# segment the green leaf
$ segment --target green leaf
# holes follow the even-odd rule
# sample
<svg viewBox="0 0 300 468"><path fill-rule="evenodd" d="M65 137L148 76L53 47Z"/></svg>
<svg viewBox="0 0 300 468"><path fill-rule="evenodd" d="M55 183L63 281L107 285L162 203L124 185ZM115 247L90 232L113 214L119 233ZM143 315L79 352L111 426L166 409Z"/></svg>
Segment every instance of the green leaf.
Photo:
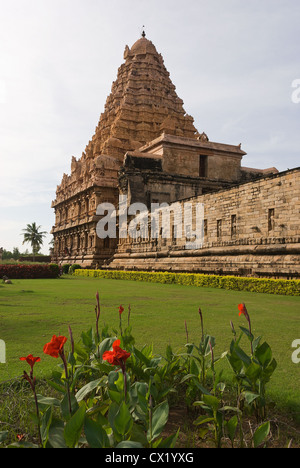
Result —
<svg viewBox="0 0 300 468"><path fill-rule="evenodd" d="M233 445L235 435L237 428L238 423L238 419L237 415L234 415L231 419L227 421L226 425L228 433L229 438Z"/></svg>
<svg viewBox="0 0 300 468"><path fill-rule="evenodd" d="M220 405L220 402L218 398L212 395L203 395L203 400L205 404L211 408L212 408L213 411L217 411Z"/></svg>
<svg viewBox="0 0 300 468"><path fill-rule="evenodd" d="M147 438L149 442L150 442L159 436L164 428L168 420L169 412L169 406L167 401L163 401L165 402L160 403L154 410L152 417L152 433L149 426L149 428L147 432Z"/></svg>
<svg viewBox="0 0 300 468"><path fill-rule="evenodd" d="M251 392L249 392L245 391L243 394L247 403L248 403L250 406L252 402L259 397L259 395L255 393Z"/></svg>
<svg viewBox="0 0 300 468"><path fill-rule="evenodd" d="M263 374L263 379L265 383L268 382L271 376L277 367L277 363L275 359L273 359L269 365L264 369Z"/></svg>
<svg viewBox="0 0 300 468"><path fill-rule="evenodd" d="M101 383L102 378L95 380L90 382L80 389L75 395L77 402L80 402L82 400L90 393L96 388L99 386L103 386L106 384L106 383L102 381Z"/></svg>
<svg viewBox="0 0 300 468"><path fill-rule="evenodd" d="M64 394L65 392L65 386L62 385L52 380L47 380L47 383L53 388L59 392Z"/></svg>
<svg viewBox="0 0 300 468"><path fill-rule="evenodd" d="M174 355L172 349L170 345L168 344L166 348L166 358L169 362L172 361Z"/></svg>
<svg viewBox="0 0 300 468"><path fill-rule="evenodd" d="M113 391L117 392L119 391L123 391L124 385L124 381L122 372L115 371L111 371L108 375L108 388Z"/></svg>
<svg viewBox="0 0 300 468"><path fill-rule="evenodd" d="M160 448L158 449L165 448L174 448L180 431L180 429L178 429L178 431L174 434L161 441L160 442L157 446L156 448Z"/></svg>
<svg viewBox="0 0 300 468"><path fill-rule="evenodd" d="M108 390L108 393L111 400L116 402L116 403L120 404L124 396L123 396L122 392L110 390Z"/></svg>
<svg viewBox="0 0 300 468"><path fill-rule="evenodd" d="M136 348L134 346L133 352L134 350L134 355L148 367L149 367L150 363L150 359L149 359L140 351Z"/></svg>
<svg viewBox="0 0 300 468"><path fill-rule="evenodd" d="M8 431L0 431L0 443L4 442L6 440L8 436Z"/></svg>
<svg viewBox="0 0 300 468"><path fill-rule="evenodd" d="M18 448L22 449L27 448L38 448L40 447L36 444L30 442L26 442L27 441L23 442L15 442L7 446L7 448Z"/></svg>
<svg viewBox="0 0 300 468"><path fill-rule="evenodd" d="M48 439L48 443L50 444L52 448L67 448L64 437L64 425L63 421L57 421L53 422L52 420L52 423L49 429Z"/></svg>
<svg viewBox="0 0 300 468"><path fill-rule="evenodd" d="M59 407L61 403L58 399L50 397L44 397L43 395L37 394L37 398L38 402L39 405L50 406L55 406Z"/></svg>
<svg viewBox="0 0 300 468"><path fill-rule="evenodd" d="M236 354L246 366L249 366L251 363L251 357L250 357L238 346L235 347L235 352Z"/></svg>
<svg viewBox="0 0 300 468"><path fill-rule="evenodd" d="M74 448L77 444L81 435L82 430L85 418L86 408L83 403L76 412L70 419L66 424L64 431L64 435L66 443L69 448Z"/></svg>
<svg viewBox="0 0 300 468"><path fill-rule="evenodd" d="M262 372L262 370L261 366L254 362L252 362L248 367L246 370L245 375L253 382L255 382L260 376Z"/></svg>
<svg viewBox="0 0 300 468"><path fill-rule="evenodd" d="M109 406L108 415L108 419L110 426L113 430L115 432L117 432L117 430L115 426L115 418L119 410L119 405L115 402L113 401Z"/></svg>
<svg viewBox="0 0 300 468"><path fill-rule="evenodd" d="M260 363L264 368L268 366L272 359L272 351L269 345L265 342L257 348L255 353L255 357L257 358Z"/></svg>
<svg viewBox="0 0 300 468"><path fill-rule="evenodd" d="M45 412L42 417L41 420L41 436L44 448L46 446L48 439L50 426L52 421L53 408L51 405Z"/></svg>
<svg viewBox="0 0 300 468"><path fill-rule="evenodd" d="M83 361L85 361L89 359L89 353L84 349L82 347L75 343L74 347L75 355Z"/></svg>
<svg viewBox="0 0 300 468"><path fill-rule="evenodd" d="M247 329L241 326L238 328L240 328L242 332L246 335L251 342L253 341L254 337L252 333L249 333L251 332Z"/></svg>
<svg viewBox="0 0 300 468"><path fill-rule="evenodd" d="M93 339L93 333L92 328L87 331L89 332L82 332L81 337L82 342L85 348L86 348L90 351L94 350L95 346L95 343Z"/></svg>
<svg viewBox="0 0 300 468"><path fill-rule="evenodd" d="M104 430L100 421L95 421L91 419L86 417L84 425L84 432L88 443L91 448L109 448L110 446L108 437L106 431Z"/></svg>
<svg viewBox="0 0 300 468"><path fill-rule="evenodd" d="M209 417L206 415L202 415L198 417L193 423L195 425L200 425L205 424L209 422L211 422L215 419L211 417Z"/></svg>
<svg viewBox="0 0 300 468"><path fill-rule="evenodd" d="M131 414L125 402L123 400L118 411L115 416L114 423L116 429L119 434L124 436L124 435L128 433L132 427L133 423L133 418L132 420Z"/></svg>
<svg viewBox="0 0 300 468"><path fill-rule="evenodd" d="M118 448L143 448L143 446L140 442L130 441L122 441L115 447Z"/></svg>
<svg viewBox="0 0 300 468"><path fill-rule="evenodd" d="M75 413L78 410L79 406L77 401L75 397L76 396L71 393L70 395L71 403L71 413L70 415L69 402L68 394L66 393L60 404L62 413L63 419L67 420L70 419L71 415Z"/></svg>
<svg viewBox="0 0 300 468"><path fill-rule="evenodd" d="M254 449L261 445L269 434L270 430L270 423L269 421L258 427L253 436Z"/></svg>

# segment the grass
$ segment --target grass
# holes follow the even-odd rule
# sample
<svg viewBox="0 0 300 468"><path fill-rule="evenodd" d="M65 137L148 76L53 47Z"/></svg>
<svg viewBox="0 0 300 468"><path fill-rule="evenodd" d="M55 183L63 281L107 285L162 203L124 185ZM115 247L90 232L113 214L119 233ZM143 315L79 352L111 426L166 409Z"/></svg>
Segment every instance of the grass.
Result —
<svg viewBox="0 0 300 468"><path fill-rule="evenodd" d="M63 334L68 336L68 326L71 326L76 342L82 333L95 324L95 292L99 290L101 306L101 324L106 323L112 328L118 328L118 308L121 303L124 307L123 320L127 320L127 306L131 304L131 322L137 346L152 343L156 353L164 353L167 344L171 344L174 350L182 349L186 341L185 326L186 320L190 341L198 342L200 334L199 306L203 314L205 331L215 336L217 344L216 353L220 354L228 349L232 337L230 326L231 319L236 329L240 326L247 326L244 317L239 317L237 306L240 302L245 302L252 321L254 336L260 336L271 345L278 367L268 387L270 396L281 406L299 414L300 404L299 400L300 366L292 362L292 342L300 337L299 297L281 296L222 290L210 288L196 288L192 286L164 285L156 283L145 283L117 280L72 277L66 276L56 280L14 280L12 285L0 285L0 338L6 342L6 364L0 364L0 382L23 375L24 365L18 358L30 354L43 358L34 370L37 376L47 376L59 362L43 353L43 345L50 340L53 334ZM224 360L224 370L226 376L229 368ZM245 340L244 345L249 346Z"/></svg>

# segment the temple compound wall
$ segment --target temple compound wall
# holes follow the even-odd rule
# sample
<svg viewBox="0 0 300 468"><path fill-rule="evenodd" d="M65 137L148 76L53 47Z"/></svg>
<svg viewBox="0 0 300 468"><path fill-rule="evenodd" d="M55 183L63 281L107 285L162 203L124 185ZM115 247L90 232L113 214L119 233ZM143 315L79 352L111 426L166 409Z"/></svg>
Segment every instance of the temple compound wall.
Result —
<svg viewBox="0 0 300 468"><path fill-rule="evenodd" d="M186 237L177 238L171 228L172 235L166 239L162 234L156 239L151 238L150 228L148 237L120 239L117 251L109 267L114 269L183 271L258 277L297 278L300 274L300 168L270 175L251 182L245 182L234 187L188 199L194 206L199 203L204 205L204 242L200 249L186 249ZM183 199L180 203L183 205L188 201Z"/></svg>

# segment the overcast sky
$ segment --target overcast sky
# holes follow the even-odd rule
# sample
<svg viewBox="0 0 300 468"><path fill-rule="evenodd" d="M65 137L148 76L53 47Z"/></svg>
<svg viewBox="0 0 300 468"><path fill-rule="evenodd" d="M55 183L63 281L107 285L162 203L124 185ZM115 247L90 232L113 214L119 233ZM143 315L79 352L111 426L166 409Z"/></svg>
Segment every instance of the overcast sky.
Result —
<svg viewBox="0 0 300 468"><path fill-rule="evenodd" d="M248 153L242 161L243 166L263 168L276 166L280 171L299 166L300 142L300 0L110 0L0 0L0 234L0 245L9 251L18 246L23 251L21 231L29 223L35 222L49 233L55 221L51 203L64 172L69 174L72 154L79 158L92 137L123 58L125 46L131 46L140 37L144 24L147 37L152 41L163 58L186 112L194 117L195 125L199 132L206 132L211 141L233 144L242 143L242 149ZM47 236L43 250L47 254L51 235Z"/></svg>

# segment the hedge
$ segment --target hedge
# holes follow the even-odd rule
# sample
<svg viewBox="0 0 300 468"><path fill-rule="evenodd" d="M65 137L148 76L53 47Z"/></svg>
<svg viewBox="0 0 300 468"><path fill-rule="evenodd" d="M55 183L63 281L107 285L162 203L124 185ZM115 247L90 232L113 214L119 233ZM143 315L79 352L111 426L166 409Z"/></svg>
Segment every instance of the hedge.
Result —
<svg viewBox="0 0 300 468"><path fill-rule="evenodd" d="M82 268L80 264L73 264L69 267L68 274L72 274L71 275L73 274L75 270L80 269Z"/></svg>
<svg viewBox="0 0 300 468"><path fill-rule="evenodd" d="M31 265L17 264L0 264L0 280L5 276L11 279L21 279L56 278L60 275L59 266L55 264L35 264Z"/></svg>
<svg viewBox="0 0 300 468"><path fill-rule="evenodd" d="M102 270L96 270L83 269L74 271L74 276L81 276L101 278L139 281L154 282L166 284L171 284L190 285L198 287L209 287L240 291L245 291L261 293L296 296L300 296L300 280L271 279L263 278L238 277L232 276L211 275L196 273L180 273L158 272L132 271Z"/></svg>

